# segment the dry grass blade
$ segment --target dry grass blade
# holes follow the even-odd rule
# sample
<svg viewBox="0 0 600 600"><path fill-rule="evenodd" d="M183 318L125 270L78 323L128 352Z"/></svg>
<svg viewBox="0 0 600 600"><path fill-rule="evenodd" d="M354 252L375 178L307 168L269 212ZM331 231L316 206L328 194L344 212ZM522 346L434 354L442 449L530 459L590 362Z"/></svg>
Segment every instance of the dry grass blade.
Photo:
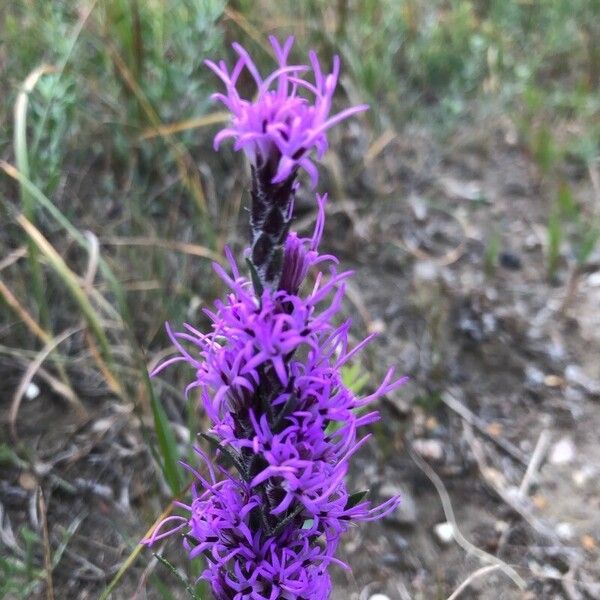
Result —
<svg viewBox="0 0 600 600"><path fill-rule="evenodd" d="M452 525L454 538L458 545L462 547L465 551L474 555L482 561L495 565L500 569L522 590L526 589L527 585L521 576L509 565L497 557L481 549L466 539L458 527L450 497L442 481L438 475L424 459L416 453L411 450L410 453L411 457L415 463L433 484L439 496L446 520Z"/></svg>
<svg viewBox="0 0 600 600"><path fill-rule="evenodd" d="M46 343L51 339L51 335L43 329L31 315L27 311L13 294L9 288L0 279L0 294L6 303L17 315L23 322L31 332L43 342Z"/></svg>
<svg viewBox="0 0 600 600"><path fill-rule="evenodd" d="M98 269L99 251L99 242L97 236L86 230L85 235L89 242L89 260L87 269L83 280L84 284L84 288L89 295L92 291L93 283Z"/></svg>
<svg viewBox="0 0 600 600"><path fill-rule="evenodd" d="M230 118L230 114L224 111L220 111L174 123L161 125L147 129L139 137L140 141L154 138L159 136L163 137L172 135L180 132L205 127L214 124L227 122Z"/></svg>
<svg viewBox="0 0 600 600"><path fill-rule="evenodd" d="M69 402L70 402L72 398L77 398L76 394L70 386L59 380L42 367L40 367L37 372L39 377L48 384L54 393L63 397ZM57 369L60 364L61 369L63 364L57 363ZM24 363L27 364L26 360Z"/></svg>
<svg viewBox="0 0 600 600"><path fill-rule="evenodd" d="M541 536L549 539L556 547L560 547L562 544L556 532L556 528L555 524L539 518L535 515L531 506L521 494L513 494L505 486L501 484L501 479L497 475L497 470L492 468L487 464L483 444L474 434L471 427L467 422L463 422L463 429L465 438L477 463L480 472L484 480L499 497L528 523L533 530Z"/></svg>
<svg viewBox="0 0 600 600"><path fill-rule="evenodd" d="M49 537L47 515L47 508L42 489L38 486L37 491L38 503L38 507L41 523L44 560L44 569L46 581L46 600L54 600L54 588L52 576L53 567Z"/></svg>
<svg viewBox="0 0 600 600"><path fill-rule="evenodd" d="M269 54L271 54L271 48L265 43L264 39L265 37L262 32L252 25L244 15L228 6L224 10L225 16L238 25L242 31L243 31L262 49Z"/></svg>
<svg viewBox="0 0 600 600"><path fill-rule="evenodd" d="M372 332L373 328L373 320L363 300L363 298L358 287L353 285L352 283L348 283L346 287L346 296L356 309L364 323L367 331Z"/></svg>
<svg viewBox="0 0 600 600"><path fill-rule="evenodd" d="M125 294L122 286L113 273L108 264L100 255L98 261L99 270L109 286L116 299L125 332L136 368L151 406L157 434L158 444L163 457L163 461L157 460L160 464L171 489L175 494L181 487L181 476L178 463L179 456L177 450L177 445L164 410L155 395L145 364L145 359L138 342L133 332L133 322ZM84 249L89 251L89 242L85 237L30 180L23 176L20 172L7 162L0 160L0 168L11 177L15 179L25 186L32 196L75 241ZM83 293L80 288L78 292Z"/></svg>
<svg viewBox="0 0 600 600"><path fill-rule="evenodd" d="M12 309L28 328L42 343L47 344L52 340L52 336L40 326L22 305L5 284L0 279L0 294L4 299L7 305ZM62 381L53 380L50 384L54 391L66 398L68 402L78 403L76 396L72 389L71 385L64 366L60 362L56 362L56 367Z"/></svg>
<svg viewBox="0 0 600 600"><path fill-rule="evenodd" d="M27 255L27 250L23 245L8 254L4 259L0 261L0 272L5 269L9 267Z"/></svg>
<svg viewBox="0 0 600 600"><path fill-rule="evenodd" d="M465 422L474 427L481 433L497 445L504 451L526 467L528 466L529 460L521 450L509 441L497 435L493 435L489 427L489 424L475 414L464 404L454 397L453 393L449 389L442 394L441 398L445 405L461 417Z"/></svg>
<svg viewBox="0 0 600 600"><path fill-rule="evenodd" d="M397 132L391 129L387 129L375 140L367 150L364 156L364 166L368 168L375 159L397 136Z"/></svg>
<svg viewBox="0 0 600 600"><path fill-rule="evenodd" d="M206 247L200 245L148 237L110 237L102 240L103 244L118 246L141 246L156 247L213 260L222 264L226 264L225 259L217 253Z"/></svg>
<svg viewBox="0 0 600 600"><path fill-rule="evenodd" d="M472 573L468 578L464 580L448 598L447 600L456 600L463 591L476 579L496 570L500 568L499 565L490 565L481 568Z"/></svg>
<svg viewBox="0 0 600 600"><path fill-rule="evenodd" d="M75 327L67 330L58 336L49 341L30 364L23 376L13 396L9 413L9 426L13 439L17 440L16 422L20 406L25 393L28 387L36 373L46 359L57 346L82 329L81 327ZM83 417L86 411L83 406L74 393L69 399Z"/></svg>
<svg viewBox="0 0 600 600"><path fill-rule="evenodd" d="M457 223L462 233L460 241L452 248L444 254L440 256L435 255L428 251L422 249L419 245L419 241L406 233L402 236L401 240L393 240L394 245L408 252L418 259L433 263L442 267L451 265L459 260L463 255L466 249L468 238L466 233L467 228L462 220L454 214L448 211L438 209L438 212L442 213Z"/></svg>
<svg viewBox="0 0 600 600"><path fill-rule="evenodd" d="M107 365L98 349L93 337L86 331L86 341L92 356L109 387L115 394L121 398L123 398L123 389Z"/></svg>
<svg viewBox="0 0 600 600"><path fill-rule="evenodd" d="M26 232L46 258L65 284L82 312L99 345L102 354L112 371L113 361L110 346L99 317L81 286L77 275L71 271L62 258L54 248L36 227L23 215L19 215L16 220Z"/></svg>
<svg viewBox="0 0 600 600"><path fill-rule="evenodd" d="M530 461L520 486L519 489L519 493L523 496L527 496L529 492L529 489L544 459L552 438L551 433L548 429L543 429L540 434Z"/></svg>
<svg viewBox="0 0 600 600"><path fill-rule="evenodd" d="M596 211L600 210L600 158L597 157L595 161L588 162L588 170L590 178L595 195L596 203L597 204Z"/></svg>
<svg viewBox="0 0 600 600"><path fill-rule="evenodd" d="M35 87L38 81L43 75L56 72L55 66L43 64L29 74L21 87L15 104L14 115L14 149L17 168L29 179L29 161L27 145L27 112L29 96ZM31 274L31 284L39 313L40 319L46 327L49 322L49 313L44 290L43 275L37 257L37 249L34 243L29 239L28 246L29 263ZM30 221L35 222L35 206L29 192L24 186L19 186L22 208L23 212Z"/></svg>
<svg viewBox="0 0 600 600"><path fill-rule="evenodd" d="M137 544L108 585L99 598L99 600L107 600L112 592L118 584L122 577L133 564L144 547L142 544ZM149 538L161 521L168 517L172 512L174 508L174 501L178 499L190 489L191 483L171 501L169 505L163 512L154 522L146 532L142 539L146 539Z"/></svg>

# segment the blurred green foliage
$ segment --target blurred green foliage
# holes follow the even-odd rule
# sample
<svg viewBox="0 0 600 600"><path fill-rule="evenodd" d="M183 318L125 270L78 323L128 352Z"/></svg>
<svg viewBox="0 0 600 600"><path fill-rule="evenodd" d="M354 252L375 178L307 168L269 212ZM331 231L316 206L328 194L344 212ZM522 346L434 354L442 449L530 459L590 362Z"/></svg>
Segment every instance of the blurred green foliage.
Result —
<svg viewBox="0 0 600 600"><path fill-rule="evenodd" d="M15 542L19 550L19 556L11 556L3 551L0 557L0 597L26 600L32 597L35 592L39 591L40 581L44 577L44 572L39 566L40 559L39 555L40 539L36 532L25 526L19 529Z"/></svg>

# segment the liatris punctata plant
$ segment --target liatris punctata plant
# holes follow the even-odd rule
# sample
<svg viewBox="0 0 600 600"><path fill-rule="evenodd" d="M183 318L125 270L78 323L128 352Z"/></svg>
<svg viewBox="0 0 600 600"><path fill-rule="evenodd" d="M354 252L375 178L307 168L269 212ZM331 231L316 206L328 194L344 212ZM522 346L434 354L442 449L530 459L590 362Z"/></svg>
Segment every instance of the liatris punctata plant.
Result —
<svg viewBox="0 0 600 600"><path fill-rule="evenodd" d="M312 238L302 238L291 230L298 171L305 170L316 187L319 177L311 156L322 157L327 148L327 129L368 107L360 105L329 116L339 73L339 59L334 57L332 73L324 74L314 52L310 53L310 66L287 64L293 41L291 37L282 45L270 38L279 66L264 80L246 50L237 44L233 46L239 57L231 72L224 63L206 63L225 84L226 94L214 94L231 112L231 124L215 137L215 148L227 137L233 138L235 150L243 149L251 163L251 245L245 254L249 275L244 277L229 250L230 274L217 264L215 269L230 291L206 313L212 322L211 332L203 333L186 323L184 332L175 333L167 326L168 333L179 353L162 364L156 372L178 361L189 363L197 373L185 392L197 389L211 428L202 436L216 449L214 463L200 447L195 450L206 466L207 476L186 464L195 479L190 504L176 503L186 515L167 517L145 542L149 544L180 531L184 546L191 558L203 556L207 566L201 577L209 582L216 600L326 600L332 591L328 569L333 562L347 567L334 556L341 536L352 522L378 519L397 508L399 497L373 507L362 492L349 494L345 481L349 460L370 436L360 429L380 418L376 410L365 408L402 383L390 370L374 393L359 398L344 384L341 369L373 336L351 349L348 342L350 319L340 323L338 317L349 272L338 272L335 256L319 254L318 248L324 229L326 195L316 195L317 218ZM242 99L235 84L246 69L257 84L254 100ZM327 265L327 273L317 271L310 287L305 280L315 265ZM311 70L312 81L303 78Z"/></svg>

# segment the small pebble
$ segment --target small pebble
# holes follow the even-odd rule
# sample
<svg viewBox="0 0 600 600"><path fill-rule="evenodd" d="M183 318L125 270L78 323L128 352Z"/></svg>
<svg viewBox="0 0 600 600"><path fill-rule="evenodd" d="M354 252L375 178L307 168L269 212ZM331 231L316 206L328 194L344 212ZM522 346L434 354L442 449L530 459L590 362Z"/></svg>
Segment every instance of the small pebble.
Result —
<svg viewBox="0 0 600 600"><path fill-rule="evenodd" d="M508 270L520 270L522 266L521 258L516 254L512 252L508 251L502 251L499 255L499 264L504 268Z"/></svg>
<svg viewBox="0 0 600 600"><path fill-rule="evenodd" d="M556 532L559 538L564 541L569 541L574 538L575 532L573 527L570 523L562 522L557 524L556 528Z"/></svg>
<svg viewBox="0 0 600 600"><path fill-rule="evenodd" d="M438 267L434 262L422 260L415 263L413 276L416 281L421 282L429 282L434 281L437 279L439 271Z"/></svg>
<svg viewBox="0 0 600 600"><path fill-rule="evenodd" d="M387 596L386 595L377 593L369 597L369 600L389 600L391 599Z"/></svg>
<svg viewBox="0 0 600 600"><path fill-rule="evenodd" d="M550 463L559 466L571 463L575 457L576 449L572 440L568 437L563 437L553 446L549 456Z"/></svg>
<svg viewBox="0 0 600 600"><path fill-rule="evenodd" d="M426 203L420 198L416 196L409 197L409 203L412 209L415 216L416 220L420 222L424 222L427 218L428 214L428 208Z"/></svg>
<svg viewBox="0 0 600 600"><path fill-rule="evenodd" d="M376 333L380 334L386 332L386 325L384 320L377 318L369 323L368 330L369 333Z"/></svg>
<svg viewBox="0 0 600 600"><path fill-rule="evenodd" d="M593 465L583 465L581 469L576 470L572 475L573 483L579 488L583 487L591 480L597 476L597 469L592 466Z"/></svg>
<svg viewBox="0 0 600 600"><path fill-rule="evenodd" d="M500 520L495 522L494 528L496 532L501 534L507 531L510 526L508 522Z"/></svg>
<svg viewBox="0 0 600 600"><path fill-rule="evenodd" d="M531 364L526 366L525 371L526 382L528 386L532 388L537 389L541 388L544 382L545 375L541 370Z"/></svg>
<svg viewBox="0 0 600 600"><path fill-rule="evenodd" d="M596 271L588 276L586 282L587 280L587 284L591 287L600 287L600 271Z"/></svg>
<svg viewBox="0 0 600 600"><path fill-rule="evenodd" d="M40 393L40 388L33 382L31 382L27 387L25 392L25 396L28 400L32 400L38 397Z"/></svg>
<svg viewBox="0 0 600 600"><path fill-rule="evenodd" d="M447 545L453 541L454 537L454 529L452 524L448 522L438 523L440 524L435 525L434 530L435 535L442 544Z"/></svg>
<svg viewBox="0 0 600 600"><path fill-rule="evenodd" d="M415 439L412 445L414 450L422 457L433 461L439 461L443 458L444 452L442 443L436 439Z"/></svg>

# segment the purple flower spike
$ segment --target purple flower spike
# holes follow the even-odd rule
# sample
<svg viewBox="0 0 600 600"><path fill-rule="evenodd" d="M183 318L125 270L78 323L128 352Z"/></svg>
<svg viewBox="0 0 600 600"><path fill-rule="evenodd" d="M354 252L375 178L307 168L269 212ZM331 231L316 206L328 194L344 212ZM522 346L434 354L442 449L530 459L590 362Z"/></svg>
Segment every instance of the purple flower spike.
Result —
<svg viewBox="0 0 600 600"><path fill-rule="evenodd" d="M179 361L188 364L195 374L185 393L196 393L211 426L203 436L215 449L215 463L199 448L195 449L209 475L184 464L194 479L191 504L175 503L182 514L167 517L144 542L149 545L170 535L183 534L183 545L191 559L202 556L206 567L201 577L210 583L215 600L327 600L331 594L330 565L349 568L334 556L341 538L352 522L372 521L389 515L401 501L396 497L374 507L363 493L349 493L345 480L352 457L369 439L363 428L379 420L379 413L371 407L379 398L401 386L406 378L396 378L392 369L372 392L361 398L345 385L341 370L373 339L372 335L352 347L349 342L350 320L340 321L345 283L352 273L336 271L337 257L319 254L319 244L323 236L327 195L317 195L317 219L312 237L304 238L291 231L297 170L302 166L316 179L316 169L308 156L314 147L318 157L327 149L326 129L365 107L359 107L328 117L339 72L339 60L335 59L332 73L324 77L314 52L309 55L315 81L313 85L300 78L308 68L286 64L293 41L290 37L282 47L274 38L270 39L280 67L263 81L246 50L235 44L239 60L230 74L224 63L209 65L227 85L227 95L218 96L232 112L232 126L218 134L216 144L229 135L251 156L252 166L251 247L245 252L251 273L243 277L230 251L226 251L231 274L218 264L215 269L229 291L205 313L212 325L206 334L185 323L182 333L166 327L177 353L155 369L154 374ZM244 67L252 74L259 89L255 103L240 99L235 86ZM298 94L299 89L315 97L313 104ZM327 272L317 271L327 263Z"/></svg>
<svg viewBox="0 0 600 600"><path fill-rule="evenodd" d="M230 126L219 132L214 143L216 150L224 139L231 137L235 139L234 150L243 149L255 166L270 165L271 183L275 184L284 182L302 167L310 176L314 188L318 182L318 172L310 157L313 148L318 158L322 158L328 147L326 133L329 128L352 115L367 109L367 105L356 106L329 117L333 96L338 82L340 63L338 55L333 58L333 68L330 74L323 74L316 54L311 51L309 55L310 65L287 65L294 39L290 36L282 47L275 37L271 35L270 40L279 67L264 80L246 50L237 43L232 45L239 58L230 73L224 61L217 64L209 60L204 61L226 85L226 94L217 93L212 96L221 101L233 115ZM244 68L251 74L257 86L257 96L251 100L241 98L236 87L239 78ZM307 81L302 76L312 69L314 82Z"/></svg>

